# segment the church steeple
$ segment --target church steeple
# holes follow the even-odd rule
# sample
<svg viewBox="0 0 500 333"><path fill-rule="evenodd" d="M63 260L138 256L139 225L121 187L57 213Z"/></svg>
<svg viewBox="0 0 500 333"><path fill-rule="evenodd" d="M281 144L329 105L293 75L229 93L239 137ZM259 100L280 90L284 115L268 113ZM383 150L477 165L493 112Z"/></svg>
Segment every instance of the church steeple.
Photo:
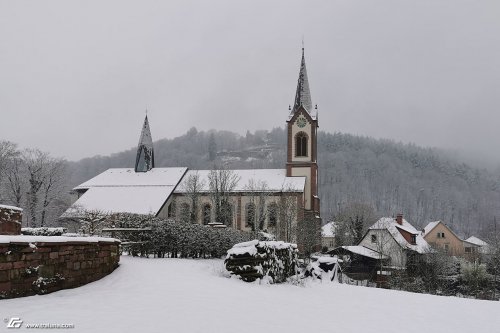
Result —
<svg viewBox="0 0 500 333"><path fill-rule="evenodd" d="M135 167L135 172L146 172L154 168L154 155L152 138L151 134L147 115L146 115L142 129L139 141L137 152Z"/></svg>
<svg viewBox="0 0 500 333"><path fill-rule="evenodd" d="M318 194L318 175L317 152L317 135L318 123L317 110L313 109L306 67L304 52L304 48L302 48L302 55L295 98L293 107L287 121L287 170L287 176L299 176L306 177L304 200L304 209L310 212L314 212L315 216L319 215L320 205Z"/></svg>
<svg viewBox="0 0 500 333"><path fill-rule="evenodd" d="M302 105L307 112L312 113L313 106L312 105L311 97L308 80L305 60L304 51L304 46L302 49L302 55L296 92L294 106L292 110L292 115Z"/></svg>

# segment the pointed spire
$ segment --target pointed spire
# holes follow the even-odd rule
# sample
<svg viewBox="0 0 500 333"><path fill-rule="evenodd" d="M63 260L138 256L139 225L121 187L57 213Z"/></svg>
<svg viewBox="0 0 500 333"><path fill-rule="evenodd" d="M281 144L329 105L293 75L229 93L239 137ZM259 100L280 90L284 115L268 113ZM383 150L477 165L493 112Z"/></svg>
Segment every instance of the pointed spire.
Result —
<svg viewBox="0 0 500 333"><path fill-rule="evenodd" d="M312 107L311 95L310 93L305 60L304 51L304 47L302 47L302 56L297 87L294 105L292 113L296 111L301 105L307 110L305 111L312 112L313 105Z"/></svg>
<svg viewBox="0 0 500 333"><path fill-rule="evenodd" d="M135 172L146 172L154 168L154 157L152 137L151 134L147 114L145 118L140 137L137 152L135 167Z"/></svg>

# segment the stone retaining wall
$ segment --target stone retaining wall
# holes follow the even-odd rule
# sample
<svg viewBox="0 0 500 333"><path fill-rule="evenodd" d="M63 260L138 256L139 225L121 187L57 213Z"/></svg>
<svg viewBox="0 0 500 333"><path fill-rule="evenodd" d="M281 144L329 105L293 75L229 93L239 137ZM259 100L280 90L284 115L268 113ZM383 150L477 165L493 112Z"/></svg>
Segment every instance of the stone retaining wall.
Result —
<svg viewBox="0 0 500 333"><path fill-rule="evenodd" d="M0 235L19 235L21 232L22 213L22 209L17 207L2 205L0 205Z"/></svg>
<svg viewBox="0 0 500 333"><path fill-rule="evenodd" d="M35 236L0 236L0 298L12 298L53 292L58 290L77 287L104 277L118 267L119 259L119 240L105 238L61 237L55 236L51 237Z"/></svg>

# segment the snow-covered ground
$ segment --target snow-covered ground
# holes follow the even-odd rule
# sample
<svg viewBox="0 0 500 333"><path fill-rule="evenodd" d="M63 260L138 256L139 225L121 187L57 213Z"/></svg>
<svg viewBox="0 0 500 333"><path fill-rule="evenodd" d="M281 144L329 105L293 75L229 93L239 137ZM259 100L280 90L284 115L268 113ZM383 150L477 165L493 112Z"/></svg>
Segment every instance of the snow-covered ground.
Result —
<svg viewBox="0 0 500 333"><path fill-rule="evenodd" d="M109 276L79 288L60 291L48 295L6 300L0 300L0 314L3 318L20 317L25 323L73 323L75 327L71 332L237 332L385 332L455 332L500 332L500 302L496 302L435 296L336 284L310 282L304 286L247 284L234 278L229 279L223 276L223 260L145 259L122 256L120 267ZM0 323L0 331L7 328Z"/></svg>

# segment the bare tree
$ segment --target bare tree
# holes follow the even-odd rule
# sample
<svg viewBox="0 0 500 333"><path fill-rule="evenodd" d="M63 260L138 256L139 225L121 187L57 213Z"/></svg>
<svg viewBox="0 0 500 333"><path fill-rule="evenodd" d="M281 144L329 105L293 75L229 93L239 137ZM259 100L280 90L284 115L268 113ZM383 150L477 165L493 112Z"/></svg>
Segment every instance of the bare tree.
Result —
<svg viewBox="0 0 500 333"><path fill-rule="evenodd" d="M209 181L210 195L215 211L215 219L217 222L221 222L228 226L231 222L232 213L230 201L229 201L231 192L237 185L240 179L232 170L224 169L217 169L213 168L208 175Z"/></svg>
<svg viewBox="0 0 500 333"><path fill-rule="evenodd" d="M398 244L394 240L394 239L390 233L387 229L373 229L369 235L370 237L371 247L369 247L379 253L379 269L382 274L384 266L385 261L386 263L385 257L389 257L391 261L391 266L396 266L396 259L401 265L402 259L402 251Z"/></svg>
<svg viewBox="0 0 500 333"><path fill-rule="evenodd" d="M249 220L251 223L252 231L259 231L264 230L265 223L267 215L266 205L267 197L271 194L268 187L267 182L263 181L257 181L251 178L244 188L247 192L247 196L250 204L254 205L254 215Z"/></svg>
<svg viewBox="0 0 500 333"><path fill-rule="evenodd" d="M376 222L377 218L373 207L369 205L361 203L352 203L341 209L338 215L334 219L336 223L335 226L335 242L336 246L351 245L357 245L362 239L368 227Z"/></svg>
<svg viewBox="0 0 500 333"><path fill-rule="evenodd" d="M49 211L57 206L61 207L65 205L63 198L65 193L64 189L66 177L65 176L66 164L64 160L52 158L49 154L36 149L27 149L22 152L20 160L13 160L11 172L9 174L9 191L12 197L16 202L20 202L23 194L23 178L26 178L26 203L28 214L27 218L28 226L46 226Z"/></svg>
<svg viewBox="0 0 500 333"><path fill-rule="evenodd" d="M191 174L187 177L186 181L183 185L183 190L187 198L189 198L190 204L189 221L192 223L197 223L198 219L198 215L200 204L200 199L202 194L201 192L205 185L205 183L199 176L198 172L194 172L196 173ZM181 212L181 216L185 217L186 213Z"/></svg>
<svg viewBox="0 0 500 333"><path fill-rule="evenodd" d="M101 233L101 231L109 221L109 215L99 210L83 210L77 215L82 216L79 218L80 222L80 233L91 235L97 235Z"/></svg>
<svg viewBox="0 0 500 333"><path fill-rule="evenodd" d="M458 259L449 255L447 252L442 249L436 249L428 248L418 262L412 267L407 267L407 271L423 281L423 287L425 292L430 293L435 293L438 291L447 292L448 286L447 284L448 280L446 277L452 276L458 273L457 264Z"/></svg>
<svg viewBox="0 0 500 333"><path fill-rule="evenodd" d="M299 217L299 208L298 200L296 195L291 193L285 189L281 189L283 194L280 199L278 203L279 218L278 227L278 238L283 240L286 242L297 242L296 236L297 230L297 221Z"/></svg>
<svg viewBox="0 0 500 333"><path fill-rule="evenodd" d="M16 157L10 161L9 166L7 172L5 188L6 195L9 201L14 205L18 207L21 207L23 201L24 195L26 188L26 180L24 166L21 159Z"/></svg>
<svg viewBox="0 0 500 333"><path fill-rule="evenodd" d="M42 184L42 192L43 198L41 210L41 215L40 226L45 226L47 214L51 204L53 204L57 199L61 197L61 193L63 190L65 184L65 180L66 162L61 159L57 159L49 158L46 165L45 169L45 173L44 180Z"/></svg>
<svg viewBox="0 0 500 333"><path fill-rule="evenodd" d="M497 300L497 290L500 289L500 236L500 228L498 227L496 217L494 217L494 220L489 229L487 240L488 244L484 246L483 254L486 258L487 266L488 270L492 276L493 279L492 284L492 298Z"/></svg>
<svg viewBox="0 0 500 333"><path fill-rule="evenodd" d="M7 141L0 141L0 186L2 186L4 177L8 174L10 167L11 162L18 154L17 148L15 144L11 142ZM4 191L0 191L0 202L2 198L3 192Z"/></svg>
<svg viewBox="0 0 500 333"><path fill-rule="evenodd" d="M297 233L298 243L300 247L301 247L306 259L309 259L311 254L320 249L321 241L321 230L320 219L317 218L314 213L304 212L303 218L297 221Z"/></svg>
<svg viewBox="0 0 500 333"><path fill-rule="evenodd" d="M28 226L32 226L34 227L38 226L38 217L39 193L45 180L46 174L46 167L49 161L49 155L37 149L26 149L22 154L22 158L26 168L28 181L27 205L29 217L28 220Z"/></svg>

